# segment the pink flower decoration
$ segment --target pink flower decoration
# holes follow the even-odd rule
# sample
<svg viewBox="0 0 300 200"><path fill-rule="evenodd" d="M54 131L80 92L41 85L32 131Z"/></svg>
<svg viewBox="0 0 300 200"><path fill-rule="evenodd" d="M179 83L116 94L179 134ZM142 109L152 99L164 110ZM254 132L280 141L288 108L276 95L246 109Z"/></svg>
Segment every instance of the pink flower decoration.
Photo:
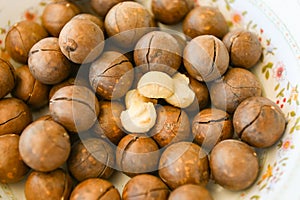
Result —
<svg viewBox="0 0 300 200"><path fill-rule="evenodd" d="M283 65L283 61L282 63L281 61L277 63L275 68L273 68L273 77L278 81L283 81L285 79L286 73L286 68L284 64Z"/></svg>

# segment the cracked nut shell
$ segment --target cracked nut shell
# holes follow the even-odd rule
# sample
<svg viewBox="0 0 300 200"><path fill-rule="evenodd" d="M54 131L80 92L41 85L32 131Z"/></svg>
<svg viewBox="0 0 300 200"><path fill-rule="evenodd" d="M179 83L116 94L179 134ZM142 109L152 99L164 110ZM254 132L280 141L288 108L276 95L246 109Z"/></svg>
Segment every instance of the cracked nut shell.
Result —
<svg viewBox="0 0 300 200"><path fill-rule="evenodd" d="M151 3L151 9L154 15L156 20L160 21L162 23L170 25L178 23L184 19L184 18L194 6L194 1L192 0L180 0L176 1L164 0L152 0Z"/></svg>
<svg viewBox="0 0 300 200"><path fill-rule="evenodd" d="M95 15L90 14L86 13L83 13L79 14L73 17L73 19L78 19L89 20L99 26L99 27L103 32L104 33L105 31L104 24L103 20Z"/></svg>
<svg viewBox="0 0 300 200"><path fill-rule="evenodd" d="M48 102L49 101L48 97L50 89L51 88L47 85L42 83L35 79L30 72L28 66L22 66L16 69L16 74L17 78L16 85L12 92L12 96L13 96L22 100L27 104L32 107L35 108L39 108L45 106Z"/></svg>
<svg viewBox="0 0 300 200"><path fill-rule="evenodd" d="M87 130L93 126L99 114L99 106L98 101L94 93L89 89L83 86L78 86L74 85L72 86L66 86L58 90L53 96L50 101L49 107L50 113L53 119L64 126L68 130L72 132L79 132Z"/></svg>
<svg viewBox="0 0 300 200"><path fill-rule="evenodd" d="M90 3L90 4L92 8L99 16L104 18L111 8L117 4L121 2L123 2L126 0L91 0Z"/></svg>
<svg viewBox="0 0 300 200"><path fill-rule="evenodd" d="M148 33L141 38L137 43L134 50L134 60L136 65L142 67L144 72L151 71L160 71L165 72L171 75L174 74L181 64L182 51L176 39L170 34L165 32L159 31L153 31Z"/></svg>
<svg viewBox="0 0 300 200"><path fill-rule="evenodd" d="M23 161L20 156L19 149L19 136L14 134L8 134L4 135L0 135L0 150L1 154L0 161L0 183L14 183L18 182L25 177L25 176L29 170L29 168Z"/></svg>
<svg viewBox="0 0 300 200"><path fill-rule="evenodd" d="M233 113L237 106L244 100L249 97L254 96L261 96L262 91L262 87L260 83L254 74L247 70L242 68L230 68L222 78L212 83L210 90L210 95L212 104L217 108L227 111L229 113Z"/></svg>
<svg viewBox="0 0 300 200"><path fill-rule="evenodd" d="M28 177L25 183L24 193L27 200L45 199L50 200L64 199L68 199L72 189L72 181L70 176L62 169L56 169L56 170L49 172L43 172L33 171Z"/></svg>
<svg viewBox="0 0 300 200"><path fill-rule="evenodd" d="M114 144L117 145L121 139L125 136L125 132L122 129L121 119L120 118L121 112L125 110L125 108L123 104L117 101L100 101L99 104L100 109L100 113L98 117L98 120L93 127L93 131L103 139L107 139Z"/></svg>
<svg viewBox="0 0 300 200"><path fill-rule="evenodd" d="M83 181L76 186L72 192L70 198L70 200L121 200L121 198L119 192L109 181L97 178L92 178L84 181Z"/></svg>
<svg viewBox="0 0 300 200"><path fill-rule="evenodd" d="M59 38L59 45L62 52L67 58L73 62L78 64L82 64L89 63L95 60L102 52L104 48L104 36L103 32L98 25L87 19L74 18L69 21L63 28L60 33Z"/></svg>
<svg viewBox="0 0 300 200"><path fill-rule="evenodd" d="M233 127L231 119L229 114L222 110L217 109L213 108L206 108L208 109L201 110L194 118L192 124L192 133L194 138L194 142L201 146L203 148L209 151L218 143L223 140L227 139L232 138L233 134Z"/></svg>
<svg viewBox="0 0 300 200"><path fill-rule="evenodd" d="M156 123L153 128L152 128L148 134L149 135L158 143L160 147L163 147L169 145L169 144L187 140L190 138L190 124L189 119L186 113L182 110L178 108L171 106L161 106L156 109L157 116Z"/></svg>
<svg viewBox="0 0 300 200"><path fill-rule="evenodd" d="M261 56L262 52L262 47L257 35L250 31L241 29L237 29L239 30L235 30L228 33L224 36L223 41L228 50L231 64L234 66L246 68L248 69L254 66L259 60Z"/></svg>
<svg viewBox="0 0 300 200"><path fill-rule="evenodd" d="M250 97L245 100L239 105L234 113L233 120L234 129L238 135L241 139L243 141L254 147L264 148L269 147L275 144L281 137L284 133L286 122L285 117L278 105L273 102L269 99L264 97Z"/></svg>
<svg viewBox="0 0 300 200"><path fill-rule="evenodd" d="M107 14L105 18L104 25L105 23L105 29L108 35L115 44L119 46L127 48L131 48L135 46L136 42L145 34L151 31L150 27L154 27L155 23L153 18L150 12L142 5L136 2L126 1L118 4L111 8Z"/></svg>
<svg viewBox="0 0 300 200"><path fill-rule="evenodd" d="M48 172L56 169L62 165L68 158L71 148L69 135L68 134L64 127L52 120L38 120L32 123L25 128L20 137L19 148L21 157L28 166L35 170L44 172Z"/></svg>
<svg viewBox="0 0 300 200"><path fill-rule="evenodd" d="M14 134L20 134L27 125L32 122L32 115L30 110L28 106L22 101L18 99L14 98L5 98L1 100L0 101L0 135L9 134L13 133Z"/></svg>
<svg viewBox="0 0 300 200"><path fill-rule="evenodd" d="M159 163L159 176L172 190L182 185L189 184L187 183L201 185L205 186L208 182L210 175L209 168L208 157L201 147L193 143L189 142L178 142L167 147L165 151L162 154Z"/></svg>
<svg viewBox="0 0 300 200"><path fill-rule="evenodd" d="M157 170L160 154L159 149L157 145L154 140L146 136L139 134L129 134L124 137L120 141L116 150L116 160L119 170L129 176L134 176L143 173L148 173Z"/></svg>
<svg viewBox="0 0 300 200"><path fill-rule="evenodd" d="M39 24L32 21L25 20L20 22L19 22L12 26L12 27L7 34L5 40L5 49L14 60L21 63L27 63L29 52L33 45L40 40L48 36L48 34L44 28L40 25Z"/></svg>
<svg viewBox="0 0 300 200"><path fill-rule="evenodd" d="M245 189L252 185L256 179L258 175L259 169L259 163L256 152L250 146L243 142L236 140L229 139L222 141L215 146L212 151L210 157L210 166L213 179L219 184L225 188L236 191Z"/></svg>
<svg viewBox="0 0 300 200"><path fill-rule="evenodd" d="M115 163L115 156L114 152L112 148L108 143L103 140L96 138L88 138L73 144L72 148L71 153L67 162L68 169L73 176L76 180L81 181L91 178L102 178L107 179L113 174L114 170L113 168Z"/></svg>
<svg viewBox="0 0 300 200"><path fill-rule="evenodd" d="M49 33L53 36L58 37L60 32L64 25L76 15L80 12L79 8L75 5L74 4L67 1L62 1L58 2L48 3L45 7L41 17L42 23L43 25Z"/></svg>
<svg viewBox="0 0 300 200"><path fill-rule="evenodd" d="M118 52L112 51L107 51L102 54L100 58L93 62L90 68L89 75L90 84L97 94L108 100L114 99L118 99L125 95L130 88L132 84L134 77L134 72L133 67L131 63L126 56Z"/></svg>
<svg viewBox="0 0 300 200"><path fill-rule="evenodd" d="M181 186L176 189L170 193L168 200L213 200L213 199L210 193L205 187L198 185L191 184L187 184L182 186Z"/></svg>
<svg viewBox="0 0 300 200"><path fill-rule="evenodd" d="M199 36L190 41L184 50L183 57L184 65L186 69L190 76L200 81L212 81L221 77L225 73L228 68L229 62L229 57L228 52L223 42L214 36L210 35L205 35L203 36Z"/></svg>
<svg viewBox="0 0 300 200"><path fill-rule="evenodd" d="M188 36L191 38L194 38L201 35L213 35L219 38L221 38L228 32L228 28L227 23L223 15L218 9L214 7L204 6L199 6L191 10L185 18L183 22L183 32Z"/></svg>
<svg viewBox="0 0 300 200"><path fill-rule="evenodd" d="M30 50L28 64L30 71L34 77L42 83L47 84L56 84L62 81L68 77L70 73L71 64L68 59L64 56L59 47L58 38L53 37L49 37L41 40L34 45Z"/></svg>
<svg viewBox="0 0 300 200"><path fill-rule="evenodd" d="M0 99L4 97L9 93L12 91L15 86L16 82L16 75L14 67L7 61L0 58L0 78L1 76L0 83Z"/></svg>
<svg viewBox="0 0 300 200"><path fill-rule="evenodd" d="M123 200L141 200L139 199L148 200L167 200L169 195L169 190L168 188L162 180L155 176L146 174L141 174L143 175L138 175L129 180L126 184L123 190L122 196Z"/></svg>

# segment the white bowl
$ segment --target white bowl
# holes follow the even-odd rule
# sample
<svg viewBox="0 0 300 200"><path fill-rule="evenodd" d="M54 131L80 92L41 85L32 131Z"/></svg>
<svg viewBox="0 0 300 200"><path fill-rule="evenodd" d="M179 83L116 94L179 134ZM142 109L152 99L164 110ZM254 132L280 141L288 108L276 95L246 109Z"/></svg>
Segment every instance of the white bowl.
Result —
<svg viewBox="0 0 300 200"><path fill-rule="evenodd" d="M265 1L271 4L282 4L282 9L288 9L284 7L287 2L264 0L201 0L201 5L207 4L218 7L222 12L228 21L231 28L244 27L256 33L259 37L264 48L263 53L264 59L252 70L259 78L264 87L264 95L278 104L284 112L288 123L285 134L277 144L270 148L260 150L260 154L261 172L256 182L249 189L239 192L232 192L214 184L210 183L208 187L216 200L222 200L227 199L231 200L240 199L260 200L273 199L300 199L300 191L298 188L300 173L298 166L300 166L300 125L299 97L300 71L300 49L293 37L276 13L271 10ZM5 34L14 23L22 19L27 19L40 22L40 16L43 9L50 0L12 0L8 1L4 0L0 0L0 57L9 58L4 49L4 42ZM24 181L16 184L0 184L0 199L25 199L23 192ZM110 179L121 192L124 185L129 178L124 175L117 173ZM299 13L300 3L292 0L287 8L296 13L298 8ZM147 0L139 1L149 7L151 1ZM181 24L174 26L167 26L167 28L180 29Z"/></svg>

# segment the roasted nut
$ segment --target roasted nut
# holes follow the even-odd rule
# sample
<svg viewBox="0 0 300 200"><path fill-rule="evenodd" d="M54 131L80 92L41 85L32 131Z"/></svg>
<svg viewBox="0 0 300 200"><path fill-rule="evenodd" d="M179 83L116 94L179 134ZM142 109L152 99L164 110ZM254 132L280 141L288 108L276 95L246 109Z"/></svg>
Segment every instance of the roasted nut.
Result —
<svg viewBox="0 0 300 200"><path fill-rule="evenodd" d="M102 54L100 58L93 62L90 68L89 75L90 84L96 92L96 93L104 98L109 100L114 99L118 99L125 95L130 88L132 84L134 77L134 72L133 67L131 63L127 58L127 57L118 52L112 51L107 51Z"/></svg>
<svg viewBox="0 0 300 200"><path fill-rule="evenodd" d="M232 138L233 134L233 127L232 122L230 118L230 115L224 111L218 109L212 108L206 108L208 109L201 110L194 118L192 124L192 131L194 138L194 142L201 146L203 148L209 151L219 142L226 139Z"/></svg>
<svg viewBox="0 0 300 200"><path fill-rule="evenodd" d="M225 46L222 41L215 37L211 35L202 35L204 36L199 36L191 40L187 45L184 50L183 57L184 65L186 69L191 76L199 81L205 81L205 82L214 80L221 77L226 71L228 67L229 61L229 57L228 52Z"/></svg>
<svg viewBox="0 0 300 200"><path fill-rule="evenodd" d="M169 24L169 25L178 23L179 22L183 19L194 6L194 1L192 0L180 0L176 1L164 0L152 0L151 3L151 9L156 19L157 20L165 24Z"/></svg>
<svg viewBox="0 0 300 200"><path fill-rule="evenodd" d="M83 181L76 186L72 192L70 198L70 200L121 200L121 198L118 190L109 182L105 180L97 178L93 178Z"/></svg>
<svg viewBox="0 0 300 200"><path fill-rule="evenodd" d="M58 37L61 30L66 23L73 17L80 12L79 8L75 5L74 4L69 2L70 1L59 1L61 2L56 2L48 4L45 7L41 17L43 25L52 36Z"/></svg>
<svg viewBox="0 0 300 200"><path fill-rule="evenodd" d="M63 28L60 33L59 38L59 45L62 52L68 59L75 63L81 64L93 62L102 52L104 48L104 35L102 31L97 24L94 23L89 20L85 19L80 19L76 18L78 19L73 19L68 22Z"/></svg>
<svg viewBox="0 0 300 200"><path fill-rule="evenodd" d="M247 30L240 29L236 30L235 30L228 33L224 36L223 41L229 52L230 57L230 61L233 66L241 67L246 68L250 68L254 66L259 60L261 56L262 52L262 47L260 42L258 38L254 33Z"/></svg>
<svg viewBox="0 0 300 200"><path fill-rule="evenodd" d="M129 180L126 184L123 190L122 196L123 200L141 200L139 199L148 200L167 200L167 199L169 195L169 190L168 188L162 180L152 175L144 174L140 175L138 175Z"/></svg>
<svg viewBox="0 0 300 200"><path fill-rule="evenodd" d="M154 104L158 103L156 99L151 99L144 96L139 93L138 90L134 89L132 90L131 90L126 93L125 100L125 104L127 109L133 105L135 104L142 103L152 102Z"/></svg>
<svg viewBox="0 0 300 200"><path fill-rule="evenodd" d="M140 79L138 83L137 88L138 92L144 96L150 98L167 98L174 94L175 89L173 79L167 74L163 72L157 71L150 71L143 75Z"/></svg>
<svg viewBox="0 0 300 200"><path fill-rule="evenodd" d="M42 83L47 84L56 84L62 81L68 77L70 73L71 64L61 51L58 43L58 39L53 37L49 37L41 40L34 45L30 50L28 64L30 71L34 77L36 79Z"/></svg>
<svg viewBox="0 0 300 200"><path fill-rule="evenodd" d="M174 94L171 96L165 99L168 103L176 107L183 108L185 108L191 105L193 102L195 98L195 94L193 90L189 87L189 78L187 77L183 74L177 73L172 77L174 86Z"/></svg>
<svg viewBox="0 0 300 200"><path fill-rule="evenodd" d="M0 83L0 99L4 97L9 93L12 91L15 86L16 82L16 75L14 67L7 61L4 60L0 58L0 78L1 76Z"/></svg>
<svg viewBox="0 0 300 200"><path fill-rule="evenodd" d="M69 136L67 132L61 125L57 123L52 120L39 120L32 123L25 128L20 137L19 148L20 153L21 157L28 166L35 170L44 172L48 172L54 170L62 165L67 159L69 155L71 149Z"/></svg>
<svg viewBox="0 0 300 200"><path fill-rule="evenodd" d="M223 15L217 8L205 6L199 6L191 10L185 18L183 22L183 32L188 36L191 38L194 38L200 35L213 35L219 38L221 38L228 32L228 28L227 23Z"/></svg>
<svg viewBox="0 0 300 200"><path fill-rule="evenodd" d="M253 149L245 143L237 140L230 140L232 139L222 141L215 146L212 151L210 157L210 166L213 179L219 184L225 188L232 190L242 190L247 188L254 183L258 175L259 169L259 164L258 160L257 155Z"/></svg>
<svg viewBox="0 0 300 200"><path fill-rule="evenodd" d="M103 139L107 139L114 144L117 145L121 139L121 138L125 136L125 132L122 130L122 126L120 116L121 116L121 112L125 110L124 106L120 102L114 101L100 101L99 104L100 109L100 113L98 117L98 120L93 127L93 131Z"/></svg>
<svg viewBox="0 0 300 200"><path fill-rule="evenodd" d="M0 135L9 134L11 133L16 134L20 134L23 130L32 120L32 115L30 110L28 106L22 101L18 99L14 98L5 98L1 100L0 101Z"/></svg>
<svg viewBox="0 0 300 200"><path fill-rule="evenodd" d="M33 77L29 70L28 66L22 66L16 69L16 74L17 78L16 85L12 92L12 96L13 96L22 100L30 106L34 108L39 108L44 106L48 103L48 99L49 91L50 90L49 86L40 82Z"/></svg>
<svg viewBox="0 0 300 200"><path fill-rule="evenodd" d="M172 143L176 143L176 142L188 140L190 137L190 124L189 119L186 113L182 110L178 108L176 108L172 106L161 106L157 108L157 119L155 124L148 134L149 135L158 143L160 147L163 147Z"/></svg>
<svg viewBox="0 0 300 200"><path fill-rule="evenodd" d="M142 67L144 72L151 71L160 71L165 72L171 75L174 74L181 64L182 51L177 41L171 34L161 31L152 31L141 38L137 43L134 50L134 60L136 65Z"/></svg>
<svg viewBox="0 0 300 200"><path fill-rule="evenodd" d="M24 178L24 177L29 170L29 168L23 161L20 157L19 148L19 136L14 134L8 134L4 135L0 135L0 151L2 155L1 154L0 161L0 183L14 183L19 181Z"/></svg>
<svg viewBox="0 0 300 200"><path fill-rule="evenodd" d="M157 145L154 140L145 136L138 134L129 134L122 138L117 147L116 152L116 162L119 170L129 176L133 176L139 174L152 172L157 170L160 154L159 149Z"/></svg>
<svg viewBox="0 0 300 200"><path fill-rule="evenodd" d="M67 162L68 169L73 176L76 180L81 181L91 178L102 178L107 179L113 174L114 170L113 168L115 163L115 155L113 150L109 144L103 140L96 138L90 138L79 141L72 146L72 150Z"/></svg>
<svg viewBox="0 0 300 200"><path fill-rule="evenodd" d="M55 170L47 173L43 172L34 171L30 174L25 183L24 193L27 200L45 199L50 200L64 199L68 199L71 192L72 186L72 181L70 176L62 169L57 169Z"/></svg>
<svg viewBox="0 0 300 200"><path fill-rule="evenodd" d="M202 185L206 185L209 179L209 168L208 157L205 152L201 148L201 147L193 143L189 142L179 142L169 146L162 154L159 163L159 175L162 180L172 189L174 189L180 186L188 183Z"/></svg>
<svg viewBox="0 0 300 200"><path fill-rule="evenodd" d="M242 140L250 145L255 147L264 148L269 147L275 144L281 137L284 133L286 122L285 117L281 109L273 102L271 100L264 97L251 97L241 102L234 113L233 120L234 130Z"/></svg>
<svg viewBox="0 0 300 200"><path fill-rule="evenodd" d="M118 4L111 8L107 14L104 22L106 31L108 35L115 44L119 46L129 48L133 47L140 38L145 34L152 30L148 27L153 27L155 24L154 20L149 11L145 7L140 4L136 2L125 1Z"/></svg>
<svg viewBox="0 0 300 200"><path fill-rule="evenodd" d="M27 63L29 52L31 48L35 43L44 38L48 36L48 34L44 28L40 25L32 21L22 21L12 26L12 27L7 34L5 40L5 48L6 50L12 58L18 62L25 63Z"/></svg>
<svg viewBox="0 0 300 200"><path fill-rule="evenodd" d="M168 200L213 200L213 199L210 193L205 187L198 185L191 184L187 184L182 186L181 186L176 189L170 193Z"/></svg>
<svg viewBox="0 0 300 200"><path fill-rule="evenodd" d="M98 101L94 93L89 89L83 86L78 86L74 85L72 86L67 86L60 89L54 94L50 101L49 109L50 113L54 120L61 124L68 130L72 132L79 132L87 130L93 126L99 114L99 106Z"/></svg>
<svg viewBox="0 0 300 200"><path fill-rule="evenodd" d="M145 102L139 103L134 104L126 110L121 113L120 117L122 126L123 126L126 131L133 133L144 133L150 130L154 125L156 121L157 115L155 109L155 108L152 102L144 103Z"/></svg>
<svg viewBox="0 0 300 200"><path fill-rule="evenodd" d="M224 75L221 79L215 81L211 86L210 91L210 95L212 103L215 107L226 111L229 113L233 113L237 106L244 100L249 97L254 96L261 96L262 89L260 88L262 87L260 83L254 74L249 71L245 69L239 68L230 68Z"/></svg>

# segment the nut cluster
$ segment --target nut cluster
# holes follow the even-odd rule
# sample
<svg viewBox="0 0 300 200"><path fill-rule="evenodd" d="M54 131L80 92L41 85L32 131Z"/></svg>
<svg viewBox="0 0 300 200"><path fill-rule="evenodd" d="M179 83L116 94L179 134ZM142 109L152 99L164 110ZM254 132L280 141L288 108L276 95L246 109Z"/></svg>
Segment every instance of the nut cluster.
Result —
<svg viewBox="0 0 300 200"><path fill-rule="evenodd" d="M12 59L23 65L15 68L8 60L0 59L0 179L0 183L13 183L21 181L32 168L26 180L24 193L27 199L121 200L125 200L144 199L172 200L179 199L213 199L206 186L210 179L224 188L232 191L248 189L257 179L260 167L259 159L255 148L265 148L274 145L284 133L286 125L285 115L278 106L269 99L261 96L263 87L250 69L258 63L263 49L255 33L243 29L229 30L225 18L217 8L205 6L196 6L192 0L151 0L151 12L144 6L134 1L112 0L92 0L86 5L61 0L46 5L42 17L42 25L31 21L21 21L11 27L6 36L5 44L6 50ZM122 191L117 190L109 180L116 171L131 177ZM181 22L184 35L157 27L162 24L176 24ZM44 114L43 109L49 112L38 119L37 115ZM85 7L91 13L81 13Z"/></svg>

